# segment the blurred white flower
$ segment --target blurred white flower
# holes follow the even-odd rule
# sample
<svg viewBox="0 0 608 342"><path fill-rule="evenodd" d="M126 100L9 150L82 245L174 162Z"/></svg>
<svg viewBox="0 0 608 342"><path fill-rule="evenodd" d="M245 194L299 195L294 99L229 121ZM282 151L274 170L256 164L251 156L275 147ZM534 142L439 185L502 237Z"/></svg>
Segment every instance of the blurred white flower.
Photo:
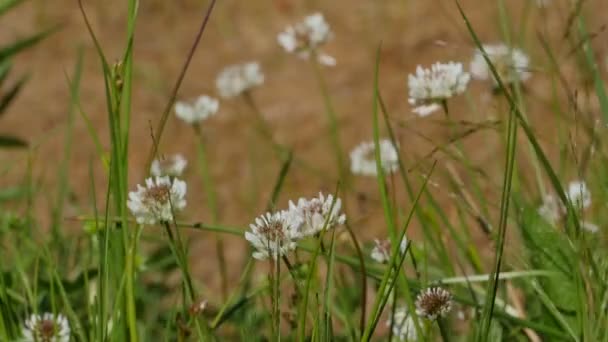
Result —
<svg viewBox="0 0 608 342"><path fill-rule="evenodd" d="M229 98L237 96L259 85L263 84L264 80L264 76L261 71L260 65L256 62L248 62L227 67L219 74L216 80L216 86L221 96L225 98Z"/></svg>
<svg viewBox="0 0 608 342"><path fill-rule="evenodd" d="M167 176L176 177L181 176L187 165L187 160L180 154L177 154L159 158L158 158L153 161L151 165L150 172L152 176Z"/></svg>
<svg viewBox="0 0 608 342"><path fill-rule="evenodd" d="M351 168L351 172L355 174L367 176L376 176L377 172L375 156L375 152L374 141L364 142L355 147L350 154ZM399 158L398 151L389 139L381 139L379 142L380 157L382 167L385 173L392 173L398 170L399 165L398 162Z"/></svg>
<svg viewBox="0 0 608 342"><path fill-rule="evenodd" d="M599 231L599 227L595 224L590 222L582 221L581 224L581 228L591 233L596 233Z"/></svg>
<svg viewBox="0 0 608 342"><path fill-rule="evenodd" d="M63 315L59 314L46 313L41 315L32 314L25 322L22 330L23 340L25 342L68 342L70 339L70 328L68 320Z"/></svg>
<svg viewBox="0 0 608 342"><path fill-rule="evenodd" d="M251 255L256 259L263 260L269 257L276 259L286 254L290 251L296 249L296 244L295 240L297 236L296 232L299 222L294 222L288 212L283 211L272 213L267 213L256 218L254 223L250 224L251 231L245 232L245 238L257 250Z"/></svg>
<svg viewBox="0 0 608 342"><path fill-rule="evenodd" d="M219 108L219 101L206 95L203 95L198 97L195 101L191 103L180 101L176 102L174 109L176 116L180 119L189 124L197 124L216 114Z"/></svg>
<svg viewBox="0 0 608 342"><path fill-rule="evenodd" d="M324 228L327 230L334 228L335 226L344 224L346 220L345 214L341 213L341 207L342 203L340 198L334 199L333 195L329 194L326 198L321 192L319 196L311 199L300 198L295 205L291 200L289 203L289 209L287 213L292 221L296 226L295 234L297 238L303 238L309 236L313 236L321 232Z"/></svg>
<svg viewBox="0 0 608 342"><path fill-rule="evenodd" d="M536 4L539 8L543 8L549 6L551 2L551 0L535 0Z"/></svg>
<svg viewBox="0 0 608 342"><path fill-rule="evenodd" d="M320 63L325 65L332 66L336 64L335 59L319 51L319 47L323 45L333 36L330 28L324 17L320 12L315 14L308 16L302 21L292 26L288 26L284 31L278 34L277 39L279 44L283 47L286 52L295 54L302 59L308 59L312 55L316 55Z"/></svg>
<svg viewBox="0 0 608 342"><path fill-rule="evenodd" d="M392 326L393 335L401 341L417 341L417 334L414 321L409 312L406 306L402 306L404 307L395 308L394 315L393 317L388 319L386 323L387 328Z"/></svg>
<svg viewBox="0 0 608 342"><path fill-rule="evenodd" d="M566 195L571 202L575 208L584 209L588 208L591 204L591 194L585 182L583 181L573 181L569 183Z"/></svg>
<svg viewBox="0 0 608 342"><path fill-rule="evenodd" d="M483 45L483 48L487 54L490 61L491 61L503 83L508 84L527 80L530 76L529 67L529 59L527 55L519 49L509 47L504 44L498 44L494 45ZM494 77L481 51L478 48L475 53L470 66L471 72L474 78L482 80L492 79L494 86L498 86L498 82Z"/></svg>
<svg viewBox="0 0 608 342"><path fill-rule="evenodd" d="M374 260L380 263L386 263L390 260L391 256L391 241L387 239L382 240L374 239L375 245L371 252L370 256ZM408 244L408 240L405 236L401 242L399 250L401 254L405 253Z"/></svg>
<svg viewBox="0 0 608 342"><path fill-rule="evenodd" d="M563 207L556 197L550 194L548 194L543 197L543 201L542 205L538 209L538 214L542 216L546 221L553 224L559 220L563 211Z"/></svg>
<svg viewBox="0 0 608 342"><path fill-rule="evenodd" d="M441 108L441 104L448 99L465 91L470 79L470 75L464 71L461 63L450 62L446 63L434 63L429 70L418 65L415 74L408 75L409 97L409 103L416 107L413 111L421 116L425 116Z"/></svg>
<svg viewBox="0 0 608 342"><path fill-rule="evenodd" d="M146 179L145 187L138 184L137 190L129 193L129 198L127 205L139 224L143 224L152 225L161 222L161 223L170 222L174 219L173 213L183 209L186 205L185 194L186 196L186 183L176 178L172 180L167 176L163 177L156 177Z"/></svg>
<svg viewBox="0 0 608 342"><path fill-rule="evenodd" d="M452 296L450 292L440 287L436 287L432 288L428 288L420 293L415 300L416 312L419 316L424 317L430 320L434 320L440 317L446 316L451 310L452 306Z"/></svg>

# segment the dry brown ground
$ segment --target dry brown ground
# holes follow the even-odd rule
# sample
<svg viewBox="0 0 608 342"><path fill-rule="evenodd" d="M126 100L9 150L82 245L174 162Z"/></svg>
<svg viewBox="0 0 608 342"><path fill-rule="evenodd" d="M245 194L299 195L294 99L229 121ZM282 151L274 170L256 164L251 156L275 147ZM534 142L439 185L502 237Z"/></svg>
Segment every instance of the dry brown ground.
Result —
<svg viewBox="0 0 608 342"><path fill-rule="evenodd" d="M331 191L335 185L333 159L325 127L323 102L309 64L283 53L276 43L276 34L286 25L314 11L324 12L335 33L335 39L328 44L326 51L337 58L338 66L324 70L339 118L343 148L349 150L362 140L371 138L371 102L374 56L378 44L382 41L381 89L394 120L406 127L399 130L405 160L410 164L449 138L439 116L415 118L407 103L406 77L417 65L450 60L469 62L474 46L452 0L336 1L300 1L290 0L256 1L220 0L179 94L181 98L189 98L202 93L215 94L215 75L227 64L253 60L261 61L267 82L254 92L254 97L273 128L276 140L293 148L296 155L326 172L322 177L294 167L290 173L279 204L284 206L289 198L314 195L318 190ZM41 189L35 204L39 218L44 225L54 192L58 161L62 159L69 94L65 74L73 70L78 47L84 47L85 60L81 91L82 106L98 130L103 146L108 147L108 128L100 67L75 0L32 0L1 20L0 41L5 42L57 23L64 25L62 30L16 60L17 69L31 73L30 82L9 112L0 122L0 130L26 137L36 146L32 151L35 178ZM135 72L131 134L130 187L142 181L145 160L151 145L150 124L158 121L204 11L203 1L183 0L141 0L135 45ZM223 224L243 227L264 208L280 165L267 147L251 145L250 113L240 100L222 101L220 114L204 124L213 172L217 186ZM542 141L547 141L552 132L544 123L556 118L548 103L551 94L550 80L544 73L545 59L535 34L543 31L557 51L566 73L572 74L575 60L567 57L567 48L561 39L569 13L569 1L555 0L556 4L544 13L532 8L527 24L525 49L532 55L534 76L527 86L529 94L528 112ZM74 128L74 140L69 177L73 197L66 216L91 212L88 162L94 161L98 197L101 201L106 179L83 121L77 116ZM190 128L171 116L160 148L162 153L183 153L191 161L187 175L189 204L183 218L205 221L209 216L196 166L195 138ZM126 6L124 0L83 1L108 58L119 59L123 45ZM350 216L361 239L384 235L375 179L357 179L353 185L370 200L363 204L353 195L349 197ZM493 132L481 132L462 141L475 163L492 175L484 190L495 199L502 167L501 144ZM496 0L463 0L462 5L484 42L500 42L501 38ZM450 103L454 118L478 121L504 117L485 84L473 81L471 100L480 111L472 114L463 97ZM208 234L196 234L193 256L197 261L193 265L209 285L217 285L212 259L214 242ZM0 155L1 187L24 178L27 156L23 151L1 151ZM607 49L606 36L601 29L608 4L602 0L589 0L584 9L590 13L589 28L600 35L593 40L596 51L602 57ZM506 0L517 33L522 21L524 0ZM437 177L438 187L432 188L447 209L452 204L441 177ZM235 260L241 253L243 242L234 239L229 241L228 260ZM437 154L440 169L445 169L445 156ZM431 138L432 144L413 133L418 132Z"/></svg>

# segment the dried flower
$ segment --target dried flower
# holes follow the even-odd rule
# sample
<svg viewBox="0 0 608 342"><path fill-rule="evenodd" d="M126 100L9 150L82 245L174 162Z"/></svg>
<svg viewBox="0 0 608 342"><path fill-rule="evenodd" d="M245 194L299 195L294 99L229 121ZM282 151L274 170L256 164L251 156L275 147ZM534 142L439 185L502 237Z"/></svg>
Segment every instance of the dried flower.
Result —
<svg viewBox="0 0 608 342"><path fill-rule="evenodd" d="M256 218L254 223L250 225L251 231L245 232L245 239L249 241L256 250L253 254L254 258L261 260L271 257L275 260L281 256L285 255L290 251L296 249L296 231L298 223L293 221L291 216L285 211L271 213L267 213Z"/></svg>
<svg viewBox="0 0 608 342"><path fill-rule="evenodd" d="M155 159L151 165L150 172L152 176L158 176L156 177L165 176L176 177L181 176L187 165L187 160L180 154L176 154L169 156Z"/></svg>
<svg viewBox="0 0 608 342"><path fill-rule="evenodd" d="M145 187L138 184L137 190L129 193L129 198L127 205L139 224L145 224L152 225L161 222L171 222L174 217L173 213L183 209L186 205L185 195L186 193L186 183L176 178L172 180L168 176L163 177L147 178Z"/></svg>
<svg viewBox="0 0 608 342"><path fill-rule="evenodd" d="M409 97L410 104L416 107L413 111L422 117L430 114L440 108L442 104L448 99L465 91L471 76L464 71L461 63L450 62L446 63L434 63L429 70L418 66L415 74L408 75Z"/></svg>
<svg viewBox="0 0 608 342"><path fill-rule="evenodd" d="M395 309L393 317L389 318L386 323L386 326L390 327L392 326L393 335L397 337L401 341L417 341L417 333L415 328L415 324L412 317L409 313L408 309L404 306Z"/></svg>
<svg viewBox="0 0 608 342"><path fill-rule="evenodd" d="M568 198L576 208L587 209L591 204L591 194L585 182L583 181L573 181L569 183L568 188L566 195Z"/></svg>
<svg viewBox="0 0 608 342"><path fill-rule="evenodd" d="M216 86L221 96L225 98L229 98L237 96L259 85L263 84L264 80L264 76L261 71L260 66L257 62L249 62L247 63L233 65L225 68L218 76L216 80Z"/></svg>
<svg viewBox="0 0 608 342"><path fill-rule="evenodd" d="M189 124L197 124L216 114L219 108L219 101L206 95L201 95L196 100L191 103L179 101L175 104L174 110L177 117L185 122Z"/></svg>
<svg viewBox="0 0 608 342"><path fill-rule="evenodd" d="M434 320L438 318L446 315L450 312L452 305L452 295L446 290L440 287L435 287L433 288L428 288L419 294L416 299L415 305L417 314L430 320Z"/></svg>
<svg viewBox="0 0 608 342"><path fill-rule="evenodd" d="M385 263L389 261L391 257L391 241L387 239L382 240L374 239L375 245L370 254L371 258L376 261L380 263ZM404 237L400 245L400 253L405 253L407 246L408 242L407 238Z"/></svg>
<svg viewBox="0 0 608 342"><path fill-rule="evenodd" d="M331 194L326 197L320 192L319 196L311 199L300 198L295 205L291 200L289 203L289 209L287 213L296 227L295 236L299 238L316 235L324 229L328 230L333 228L338 225L344 224L346 218L345 214L341 213L341 199L337 198L335 200Z"/></svg>
<svg viewBox="0 0 608 342"><path fill-rule="evenodd" d="M68 342L70 339L70 328L68 320L61 314L56 315L51 313L46 313L41 316L41 315L32 314L25 322L22 330L23 340L25 342Z"/></svg>
<svg viewBox="0 0 608 342"><path fill-rule="evenodd" d="M375 156L375 149L374 142L363 142L353 149L350 154L351 166L351 173L367 176L377 176L377 172ZM399 164L398 165L399 156L397 150L390 140L386 139L381 139L379 142L380 157L382 167L385 173L391 173L397 171Z"/></svg>
<svg viewBox="0 0 608 342"><path fill-rule="evenodd" d="M284 31L278 34L277 39L279 44L283 47L286 52L295 54L302 59L308 59L311 55L316 56L319 62L325 65L332 66L336 64L334 58L320 52L318 48L323 45L333 36L330 28L324 17L321 13L316 13L308 16L302 21L292 26L288 26Z"/></svg>
<svg viewBox="0 0 608 342"><path fill-rule="evenodd" d="M490 61L491 61L503 83L508 84L527 80L530 76L529 69L529 57L519 49L509 47L503 44L497 44L495 45L483 45L483 49L487 54ZM491 78L493 80L494 86L498 86L498 82L494 77L481 51L477 49L470 66L471 72L474 78L482 80L487 80Z"/></svg>

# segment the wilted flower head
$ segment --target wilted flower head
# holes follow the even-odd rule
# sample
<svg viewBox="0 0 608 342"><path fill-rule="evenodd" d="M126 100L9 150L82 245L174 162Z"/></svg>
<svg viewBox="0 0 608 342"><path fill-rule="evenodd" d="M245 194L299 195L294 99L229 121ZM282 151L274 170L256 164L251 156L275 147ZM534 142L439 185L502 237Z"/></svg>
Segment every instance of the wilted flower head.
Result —
<svg viewBox="0 0 608 342"><path fill-rule="evenodd" d="M370 176L376 176L377 172L375 156L375 150L374 141L364 142L355 147L350 153L351 167L351 172L355 174ZM380 156L382 167L385 173L391 173L397 171L399 164L398 165L399 156L397 150L390 140L386 139L380 139L379 144Z"/></svg>
<svg viewBox="0 0 608 342"><path fill-rule="evenodd" d="M419 294L416 299L415 305L417 314L430 320L434 320L438 318L446 315L450 312L452 305L452 295L446 290L440 287L435 287L433 288L428 288Z"/></svg>
<svg viewBox="0 0 608 342"><path fill-rule="evenodd" d="M371 258L376 261L380 263L385 263L389 261L391 257L391 241L387 239L382 240L374 239L375 245L370 254ZM407 238L404 237L400 245L399 251L403 254L406 250L408 242Z"/></svg>
<svg viewBox="0 0 608 342"><path fill-rule="evenodd" d="M408 75L409 97L410 104L416 107L413 111L422 117L430 114L440 108L442 103L448 99L465 91L471 76L464 71L461 63L450 62L446 63L434 63L429 70L418 66L415 74Z"/></svg>
<svg viewBox="0 0 608 342"><path fill-rule="evenodd" d="M576 208L587 209L591 204L591 194L585 182L583 181L573 181L569 183L566 195L572 204Z"/></svg>
<svg viewBox="0 0 608 342"><path fill-rule="evenodd" d="M225 98L229 98L237 96L259 85L263 84L264 80L264 76L261 71L260 66L257 62L249 62L247 63L239 64L226 67L218 76L216 80L216 86L221 96Z"/></svg>
<svg viewBox="0 0 608 342"><path fill-rule="evenodd" d="M338 225L344 224L346 218L345 214L341 213L341 198L334 199L333 195L329 194L326 198L321 192L319 196L311 199L300 198L296 205L290 200L288 214L291 218L291 221L296 225L296 229L295 233L296 237L301 238L308 236L312 236L320 232L325 228L327 230L331 229Z"/></svg>
<svg viewBox="0 0 608 342"><path fill-rule="evenodd" d="M395 309L393 317L388 319L385 326L392 327L393 335L397 337L401 341L417 341L417 333L415 328L415 324L406 306L402 307L396 308Z"/></svg>
<svg viewBox="0 0 608 342"><path fill-rule="evenodd" d="M145 187L138 184L137 190L129 193L129 198L127 205L139 224L145 224L152 225L161 222L171 222L174 218L173 213L183 209L186 205L185 195L186 193L186 183L176 178L172 180L167 176L163 177L156 177L146 179Z"/></svg>
<svg viewBox="0 0 608 342"><path fill-rule="evenodd" d="M285 211L271 213L267 213L256 218L254 223L250 224L251 231L245 232L245 239L249 241L256 250L253 254L254 258L261 260L271 257L275 260L296 248L296 244L294 240L298 237L296 235L297 223L293 221L291 216Z"/></svg>
<svg viewBox="0 0 608 342"><path fill-rule="evenodd" d="M219 108L219 101L206 95L200 96L194 101L192 103L181 101L176 102L174 109L176 116L180 119L189 124L197 124L216 114Z"/></svg>
<svg viewBox="0 0 608 342"><path fill-rule="evenodd" d="M187 165L187 160L180 154L172 155L155 159L151 165L150 172L152 176L167 176L176 177L181 176Z"/></svg>
<svg viewBox="0 0 608 342"><path fill-rule="evenodd" d="M494 66L503 83L508 84L527 80L530 76L529 69L529 57L519 49L509 47L503 44L495 45L483 45L483 48ZM495 87L499 84L494 77L481 51L477 49L470 66L473 77L477 79L484 80L492 79Z"/></svg>
<svg viewBox="0 0 608 342"><path fill-rule="evenodd" d="M318 49L330 39L332 35L329 25L325 20L324 16L320 13L316 13L308 16L302 21L292 26L289 26L277 36L278 43L283 47L286 52L296 54L299 58L308 59L312 55L316 55L318 59L322 64L329 65L335 65L335 58L321 53Z"/></svg>
<svg viewBox="0 0 608 342"><path fill-rule="evenodd" d="M70 327L67 319L61 314L56 315L51 313L46 313L43 315L32 314L25 322L22 330L23 340L25 342L68 342L70 339Z"/></svg>

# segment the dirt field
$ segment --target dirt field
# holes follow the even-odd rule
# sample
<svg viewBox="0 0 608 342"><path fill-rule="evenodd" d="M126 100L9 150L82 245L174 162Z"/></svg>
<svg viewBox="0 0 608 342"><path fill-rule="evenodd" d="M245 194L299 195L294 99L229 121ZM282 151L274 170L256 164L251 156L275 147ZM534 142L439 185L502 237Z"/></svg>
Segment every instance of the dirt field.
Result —
<svg viewBox="0 0 608 342"><path fill-rule="evenodd" d="M331 192L335 186L335 169L330 147L322 98L310 65L283 52L276 42L276 35L287 24L315 11L324 12L336 35L325 50L337 59L338 65L324 70L339 118L342 145L347 152L363 140L371 139L372 82L375 50L382 42L381 90L399 132L405 161L411 164L450 138L440 115L418 119L407 102L407 76L418 64L429 65L436 61L461 61L468 66L474 46L452 0L338 1L301 1L289 0L255 1L220 0L178 96L184 100L204 93L216 96L215 77L226 64L259 60L267 81L254 92L254 97L274 131L275 140L292 147L296 156L325 171L321 176L295 167L291 170L279 204L284 206L289 198L313 195L320 190ZM4 43L59 23L63 29L14 61L18 71L31 73L30 82L7 114L0 121L0 130L28 138L32 145L33 176L42 194L53 194L56 184L58 163L63 157L69 93L65 75L73 71L79 46L84 49L85 62L80 96L83 110L89 115L106 148L109 143L101 69L75 1L31 0L1 20L0 41ZM131 132L130 187L142 181L146 158L151 147L150 126L158 122L206 7L200 0L141 0L135 45L136 64ZM264 209L281 164L251 131L251 112L240 100L223 100L219 115L204 123L213 177L218 187L222 224L243 227ZM505 0L513 23L525 27L523 48L531 55L533 76L526 88L536 100L527 104L528 114L542 139L551 135L551 125L543 125L555 115L547 102L551 94L550 81L544 74L545 58L536 34L544 34L556 50L566 75L576 63L561 42L570 11L569 1L554 0L554 5L543 12L537 9L526 10L534 1ZM83 120L76 114L69 180L73 194L65 216L91 213L89 162L93 162L98 201L102 200L107 180ZM171 115L162 141L161 153L183 153L191 163L186 175L189 202L184 220L206 221L209 215L196 165L195 137L191 129ZM126 6L122 0L82 1L109 59L119 59L123 46ZM349 216L362 240L382 235L383 219L377 201L377 184L374 178L355 178L356 191L348 195ZM503 162L500 142L493 132L479 132L462 141L465 150L470 151L474 163L491 175L484 191L497 192ZM481 110L472 114L464 96L449 103L455 119L473 121L500 119L505 113L493 103L488 85L474 80L469 99ZM497 1L463 0L462 5L484 42L502 42ZM0 187L23 181L29 153L22 151L0 151ZM603 0L589 0L584 9L590 13L588 27L596 34L592 43L598 56L606 56L608 45L603 27L608 4ZM214 242L204 234L194 236L193 267L204 276L211 276L216 265L203 259L212 254ZM38 196L35 208L41 223L46 225L52 196ZM447 208L451 200L438 175L433 191ZM244 242L233 239L228 246L229 260L238 259ZM444 154L437 154L441 168L446 166ZM519 42L520 26L511 35ZM79 225L66 222L66 230ZM431 138L428 142L415 132Z"/></svg>

